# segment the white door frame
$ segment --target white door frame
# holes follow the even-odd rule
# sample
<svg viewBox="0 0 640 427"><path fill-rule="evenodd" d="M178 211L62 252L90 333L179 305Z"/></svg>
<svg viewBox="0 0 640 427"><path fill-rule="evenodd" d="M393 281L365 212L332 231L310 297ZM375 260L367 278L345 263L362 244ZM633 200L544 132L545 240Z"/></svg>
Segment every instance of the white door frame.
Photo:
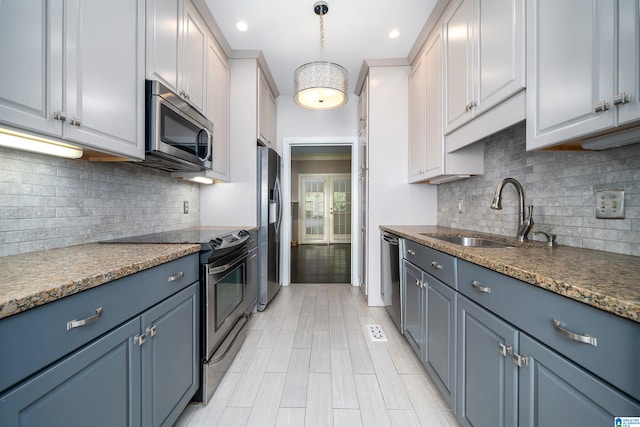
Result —
<svg viewBox="0 0 640 427"><path fill-rule="evenodd" d="M282 264L281 274L282 284L286 286L290 285L291 245L290 247L292 222L291 197L291 146L351 146L352 208L359 205L358 180L353 179L354 173L359 170L358 137L329 137L325 138L309 137L284 137L283 142L283 152L282 183L283 204L286 208L283 211L281 232ZM352 214L351 262L351 282L354 287L358 285L358 275L359 233L353 233L353 230L359 230L359 216Z"/></svg>

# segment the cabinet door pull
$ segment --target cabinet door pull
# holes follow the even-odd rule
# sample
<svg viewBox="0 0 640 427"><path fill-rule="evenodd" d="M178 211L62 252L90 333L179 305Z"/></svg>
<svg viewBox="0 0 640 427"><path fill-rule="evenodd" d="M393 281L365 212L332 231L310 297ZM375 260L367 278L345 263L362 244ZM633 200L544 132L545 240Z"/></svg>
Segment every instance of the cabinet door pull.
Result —
<svg viewBox="0 0 640 427"><path fill-rule="evenodd" d="M171 276L168 277L168 282L172 282L177 281L183 278L184 277L184 273L183 272L179 272L178 274Z"/></svg>
<svg viewBox="0 0 640 427"><path fill-rule="evenodd" d="M79 117L75 116L74 115L70 121L70 124L74 126L79 126L81 125L81 121Z"/></svg>
<svg viewBox="0 0 640 427"><path fill-rule="evenodd" d="M600 101L594 105L594 110L596 113L605 111L609 110L609 106L607 102L605 101Z"/></svg>
<svg viewBox="0 0 640 427"><path fill-rule="evenodd" d="M613 103L614 105L618 105L625 104L630 102L630 94L623 92L621 92L613 97Z"/></svg>
<svg viewBox="0 0 640 427"><path fill-rule="evenodd" d="M480 292L487 293L491 293L491 288L487 286L481 286L479 282L474 280L471 284L473 288Z"/></svg>
<svg viewBox="0 0 640 427"><path fill-rule="evenodd" d="M432 267L436 269L442 270L443 267L442 264L439 263L435 261L432 261L431 264Z"/></svg>
<svg viewBox="0 0 640 427"><path fill-rule="evenodd" d="M407 250L408 255L416 256L415 255L415 251L414 251L410 249Z"/></svg>
<svg viewBox="0 0 640 427"><path fill-rule="evenodd" d="M145 335L151 337L155 336L157 332L157 326L155 325L152 327L147 327L145 331Z"/></svg>
<svg viewBox="0 0 640 427"><path fill-rule="evenodd" d="M54 111L53 118L56 120L62 121L62 122L66 121L66 116L64 112L60 111L56 111L55 113Z"/></svg>
<svg viewBox="0 0 640 427"><path fill-rule="evenodd" d="M101 315L103 311L103 307L100 307L95 310L95 314L87 318L80 320L76 320L76 319L67 322L67 330L69 330L75 328L84 326L92 323L96 321Z"/></svg>
<svg viewBox="0 0 640 427"><path fill-rule="evenodd" d="M560 321L556 319L552 319L555 330L569 338L575 341L591 345L595 347L597 346L597 338L586 334L579 334L568 330L564 328L564 324Z"/></svg>
<svg viewBox="0 0 640 427"><path fill-rule="evenodd" d="M418 279L416 279L416 286L420 287L421 288L423 287L422 282Z"/></svg>
<svg viewBox="0 0 640 427"><path fill-rule="evenodd" d="M518 353L513 353L513 357L512 355L515 364L519 367L526 366L528 365L528 360L526 356L517 354Z"/></svg>
<svg viewBox="0 0 640 427"><path fill-rule="evenodd" d="M502 356L505 357L512 354L512 346L509 346L502 343L499 343L499 351Z"/></svg>

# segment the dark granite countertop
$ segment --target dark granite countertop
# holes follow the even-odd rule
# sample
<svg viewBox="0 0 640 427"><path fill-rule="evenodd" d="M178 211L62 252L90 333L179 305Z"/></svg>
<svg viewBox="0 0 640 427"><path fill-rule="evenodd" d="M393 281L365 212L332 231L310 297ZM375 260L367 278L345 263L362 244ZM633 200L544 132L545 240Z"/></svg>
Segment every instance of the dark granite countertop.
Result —
<svg viewBox="0 0 640 427"><path fill-rule="evenodd" d="M0 271L4 272L0 286L0 319L118 279L200 251L200 244L103 244L95 243L16 255L0 257Z"/></svg>
<svg viewBox="0 0 640 427"><path fill-rule="evenodd" d="M386 225L379 228L402 237L525 282L628 319L640 323L640 257L593 250L562 246L551 248L541 242L531 242L519 244L513 239L472 231L436 226L402 225ZM515 246L505 248L465 247L434 238L435 235L482 237L499 240Z"/></svg>

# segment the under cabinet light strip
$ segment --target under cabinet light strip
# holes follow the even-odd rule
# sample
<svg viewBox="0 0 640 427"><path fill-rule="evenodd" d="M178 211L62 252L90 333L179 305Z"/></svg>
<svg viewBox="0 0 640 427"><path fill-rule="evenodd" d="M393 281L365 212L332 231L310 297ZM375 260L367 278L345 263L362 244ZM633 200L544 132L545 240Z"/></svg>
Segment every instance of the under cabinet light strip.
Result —
<svg viewBox="0 0 640 427"><path fill-rule="evenodd" d="M0 146L26 151L75 159L82 157L83 153L82 149L69 145L57 142L43 138L14 131L0 128Z"/></svg>

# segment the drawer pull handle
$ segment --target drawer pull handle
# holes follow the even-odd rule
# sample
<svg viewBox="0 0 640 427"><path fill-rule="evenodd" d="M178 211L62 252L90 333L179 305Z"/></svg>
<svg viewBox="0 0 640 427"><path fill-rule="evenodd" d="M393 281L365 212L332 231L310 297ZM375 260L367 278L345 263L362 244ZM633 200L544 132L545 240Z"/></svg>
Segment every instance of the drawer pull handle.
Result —
<svg viewBox="0 0 640 427"><path fill-rule="evenodd" d="M408 254L413 256L415 255L415 251L414 251L410 249L408 249L407 252Z"/></svg>
<svg viewBox="0 0 640 427"><path fill-rule="evenodd" d="M95 314L87 318L80 320L76 320L68 321L67 324L67 330L69 330L75 328L84 326L92 323L96 321L101 315L103 311L103 307L100 307L95 310Z"/></svg>
<svg viewBox="0 0 640 427"><path fill-rule="evenodd" d="M491 293L491 288L487 286L481 286L479 282L474 280L471 284L473 288L480 292L487 293Z"/></svg>
<svg viewBox="0 0 640 427"><path fill-rule="evenodd" d="M443 267L442 264L439 263L435 261L432 261L431 264L432 267L437 269L442 270Z"/></svg>
<svg viewBox="0 0 640 427"><path fill-rule="evenodd" d="M168 277L168 282L172 282L177 281L183 278L184 277L184 273L183 272L179 272L178 274L171 276Z"/></svg>
<svg viewBox="0 0 640 427"><path fill-rule="evenodd" d="M597 338L586 334L581 334L575 333L564 328L564 324L557 319L553 319L554 328L559 332L564 335L573 340L591 345L595 347L597 346Z"/></svg>

